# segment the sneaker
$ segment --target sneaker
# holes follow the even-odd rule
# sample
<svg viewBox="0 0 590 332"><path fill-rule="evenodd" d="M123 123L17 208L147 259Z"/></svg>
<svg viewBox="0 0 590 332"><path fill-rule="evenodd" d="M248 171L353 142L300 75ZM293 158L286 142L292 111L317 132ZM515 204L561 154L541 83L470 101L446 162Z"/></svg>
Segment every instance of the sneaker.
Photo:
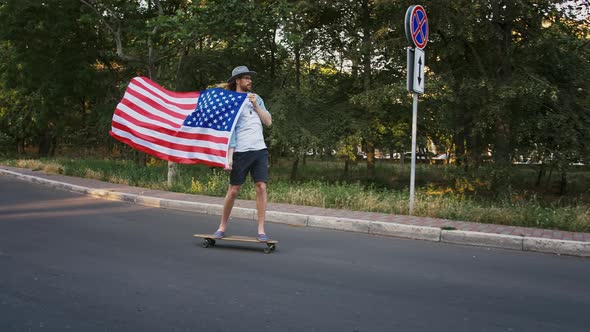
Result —
<svg viewBox="0 0 590 332"><path fill-rule="evenodd" d="M270 237L268 235L264 234L258 234L258 238L257 236L258 241L263 241L263 242L271 240L270 239Z"/></svg>
<svg viewBox="0 0 590 332"><path fill-rule="evenodd" d="M213 238L219 239L225 237L225 232L221 231L217 231L213 234Z"/></svg>

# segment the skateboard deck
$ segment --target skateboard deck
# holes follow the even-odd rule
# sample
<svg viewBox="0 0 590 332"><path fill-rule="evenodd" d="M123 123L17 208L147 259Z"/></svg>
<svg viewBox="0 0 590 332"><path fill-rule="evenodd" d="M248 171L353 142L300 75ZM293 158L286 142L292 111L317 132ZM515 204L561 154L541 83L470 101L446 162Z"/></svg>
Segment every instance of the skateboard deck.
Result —
<svg viewBox="0 0 590 332"><path fill-rule="evenodd" d="M276 246L279 242L275 240L260 241L256 238L252 237L240 236L228 236L221 238L216 238L211 234L194 234L193 237L205 239L204 240L201 245L205 248L216 246L216 241L232 241L241 242L260 243L264 243L268 246L263 251L268 254L276 250Z"/></svg>

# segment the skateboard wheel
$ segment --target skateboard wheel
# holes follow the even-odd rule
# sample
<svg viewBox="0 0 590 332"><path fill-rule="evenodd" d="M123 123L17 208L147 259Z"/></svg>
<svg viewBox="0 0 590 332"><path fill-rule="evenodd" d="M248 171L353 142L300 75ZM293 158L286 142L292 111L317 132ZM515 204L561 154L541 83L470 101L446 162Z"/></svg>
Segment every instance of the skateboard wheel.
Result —
<svg viewBox="0 0 590 332"><path fill-rule="evenodd" d="M268 254L269 253L270 253L276 250L275 244L267 244L267 248L264 249L264 252Z"/></svg>
<svg viewBox="0 0 590 332"><path fill-rule="evenodd" d="M216 242L214 241L216 240L210 239L205 239L202 244L203 247L206 248L211 247L209 246L214 246Z"/></svg>

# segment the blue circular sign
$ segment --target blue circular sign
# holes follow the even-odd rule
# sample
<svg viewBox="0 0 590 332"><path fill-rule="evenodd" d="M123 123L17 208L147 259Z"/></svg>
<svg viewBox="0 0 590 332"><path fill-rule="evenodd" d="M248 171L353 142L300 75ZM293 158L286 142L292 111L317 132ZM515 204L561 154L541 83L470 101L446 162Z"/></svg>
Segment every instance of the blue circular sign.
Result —
<svg viewBox="0 0 590 332"><path fill-rule="evenodd" d="M414 46L419 49L424 49L428 41L429 33L428 19L425 11L423 7L419 5L409 7L406 13L405 26L406 32L406 36L409 42Z"/></svg>

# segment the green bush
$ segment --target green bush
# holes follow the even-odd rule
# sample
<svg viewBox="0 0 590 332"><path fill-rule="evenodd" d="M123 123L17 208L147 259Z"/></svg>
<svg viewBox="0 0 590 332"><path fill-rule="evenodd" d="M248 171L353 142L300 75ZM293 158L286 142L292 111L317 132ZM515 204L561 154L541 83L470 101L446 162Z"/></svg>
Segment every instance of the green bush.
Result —
<svg viewBox="0 0 590 332"><path fill-rule="evenodd" d="M416 192L415 215L420 216L485 223L585 232L590 232L590 208L583 195L551 200L534 191L511 188L500 195L494 194L484 168L474 173L466 173L461 168L419 165L416 175L423 179ZM301 168L302 178L295 182L288 180L288 167L271 169L271 179L268 185L268 201L272 202L352 210L400 214L407 214L409 210L408 168L402 165L382 165L378 173L381 183L361 182L363 167L359 164L352 169L352 176L344 177L333 164L312 162ZM169 190L194 194L223 197L227 191L229 176L227 172L201 165L178 165L178 182L169 189L167 185L167 163L155 160L144 166L125 160L31 159L25 160L3 160L2 163L13 166L42 170L49 173L56 173L160 190ZM253 182L249 178L241 188L239 198L252 200L256 198ZM589 177L588 171L579 171L572 175L579 182L587 181ZM512 177L525 183L524 177L517 170ZM325 164L324 172L320 171Z"/></svg>
<svg viewBox="0 0 590 332"><path fill-rule="evenodd" d="M1 132L0 133L0 156L5 157L6 157L13 151L16 144L16 143L13 137L8 135L8 134Z"/></svg>

